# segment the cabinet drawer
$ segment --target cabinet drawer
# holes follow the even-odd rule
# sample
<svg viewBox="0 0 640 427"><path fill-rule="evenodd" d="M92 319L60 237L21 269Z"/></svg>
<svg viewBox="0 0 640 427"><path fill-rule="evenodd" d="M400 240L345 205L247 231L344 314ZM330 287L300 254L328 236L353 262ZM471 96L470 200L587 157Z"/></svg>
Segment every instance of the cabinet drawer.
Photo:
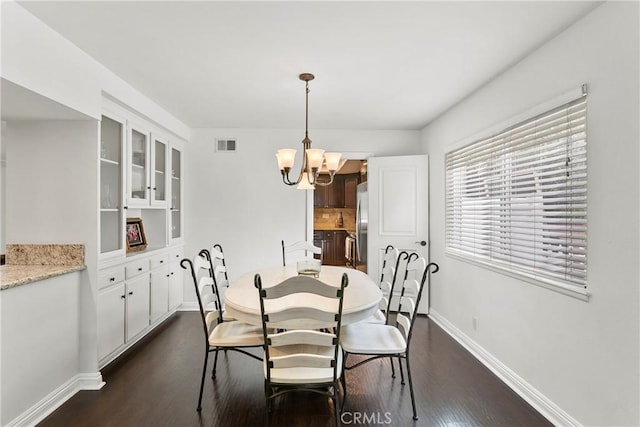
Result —
<svg viewBox="0 0 640 427"><path fill-rule="evenodd" d="M125 270L123 265L117 266L101 270L100 270L99 274L98 285L98 289L102 289L108 286L124 281L125 277Z"/></svg>
<svg viewBox="0 0 640 427"><path fill-rule="evenodd" d="M150 265L151 269L152 269L163 266L168 265L169 261L169 254L165 253L166 254L159 254L154 256L150 258Z"/></svg>
<svg viewBox="0 0 640 427"><path fill-rule="evenodd" d="M183 259L184 255L184 249L185 248L181 247L180 248L176 248L170 249L169 258L169 262L173 263L178 262Z"/></svg>
<svg viewBox="0 0 640 427"><path fill-rule="evenodd" d="M128 279L139 275L149 271L149 262L148 258L143 260L130 262L125 265L126 274L126 278Z"/></svg>

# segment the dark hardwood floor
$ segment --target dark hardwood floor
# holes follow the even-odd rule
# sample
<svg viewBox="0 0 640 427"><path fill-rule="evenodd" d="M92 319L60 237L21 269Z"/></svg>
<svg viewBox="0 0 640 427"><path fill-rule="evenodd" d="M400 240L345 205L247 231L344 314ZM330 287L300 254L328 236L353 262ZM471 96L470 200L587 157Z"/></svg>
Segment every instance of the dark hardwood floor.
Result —
<svg viewBox="0 0 640 427"><path fill-rule="evenodd" d="M203 340L200 320L197 312L179 312L115 362L102 370L106 384L101 391L81 391L43 421L40 426L257 426L263 423L265 407L261 363L235 352L222 353L218 363L217 379L213 380L207 375L201 413L196 412L200 376L203 360ZM413 422L408 384L402 387L399 376L392 380L388 360L373 362L347 373L348 398L343 419L345 425L438 426L551 426L549 422L512 391L440 328L425 317L420 317L415 328L411 358L419 420ZM272 426L324 427L332 424L333 410L327 399L317 395L295 393L277 400L270 418Z"/></svg>

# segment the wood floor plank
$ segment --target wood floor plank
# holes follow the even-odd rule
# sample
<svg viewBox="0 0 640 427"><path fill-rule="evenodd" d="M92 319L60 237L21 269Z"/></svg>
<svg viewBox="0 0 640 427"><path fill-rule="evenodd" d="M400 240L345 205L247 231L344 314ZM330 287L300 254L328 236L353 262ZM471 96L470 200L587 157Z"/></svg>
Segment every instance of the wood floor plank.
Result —
<svg viewBox="0 0 640 427"><path fill-rule="evenodd" d="M261 363L235 352L221 353L216 380L210 378L211 359L205 385L202 410L199 414L196 409L204 351L204 342L199 316L196 312L179 312L128 352L102 371L106 384L102 390L79 392L38 425L45 427L65 426L259 426L263 424L265 406ZM347 373L348 398L343 417L345 425L440 426L489 426L494 427L547 426L551 424L428 318L419 317L415 328L411 359L419 420L413 422L408 384L401 386L399 375L393 380L388 360L375 361ZM313 394L294 393L277 400L270 418L271 426L296 427L325 427L333 424L333 409L326 398Z"/></svg>

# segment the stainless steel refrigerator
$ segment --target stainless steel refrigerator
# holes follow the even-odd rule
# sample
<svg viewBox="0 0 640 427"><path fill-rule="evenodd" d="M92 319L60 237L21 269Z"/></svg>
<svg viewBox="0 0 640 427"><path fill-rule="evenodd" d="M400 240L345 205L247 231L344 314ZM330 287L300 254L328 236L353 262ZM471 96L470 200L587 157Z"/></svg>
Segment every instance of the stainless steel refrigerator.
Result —
<svg viewBox="0 0 640 427"><path fill-rule="evenodd" d="M356 266L366 271L367 257L367 245L368 223L368 189L367 182L363 182L357 186L357 199L356 222L356 237L357 259Z"/></svg>

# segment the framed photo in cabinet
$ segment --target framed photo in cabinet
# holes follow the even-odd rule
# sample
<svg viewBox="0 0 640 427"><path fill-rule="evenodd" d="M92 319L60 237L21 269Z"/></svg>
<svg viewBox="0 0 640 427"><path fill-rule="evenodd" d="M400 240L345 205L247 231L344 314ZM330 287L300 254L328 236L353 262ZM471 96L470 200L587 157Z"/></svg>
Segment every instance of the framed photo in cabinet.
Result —
<svg viewBox="0 0 640 427"><path fill-rule="evenodd" d="M126 230L127 252L133 252L145 250L147 246L147 242L146 237L144 232L143 223L141 218L127 218Z"/></svg>

